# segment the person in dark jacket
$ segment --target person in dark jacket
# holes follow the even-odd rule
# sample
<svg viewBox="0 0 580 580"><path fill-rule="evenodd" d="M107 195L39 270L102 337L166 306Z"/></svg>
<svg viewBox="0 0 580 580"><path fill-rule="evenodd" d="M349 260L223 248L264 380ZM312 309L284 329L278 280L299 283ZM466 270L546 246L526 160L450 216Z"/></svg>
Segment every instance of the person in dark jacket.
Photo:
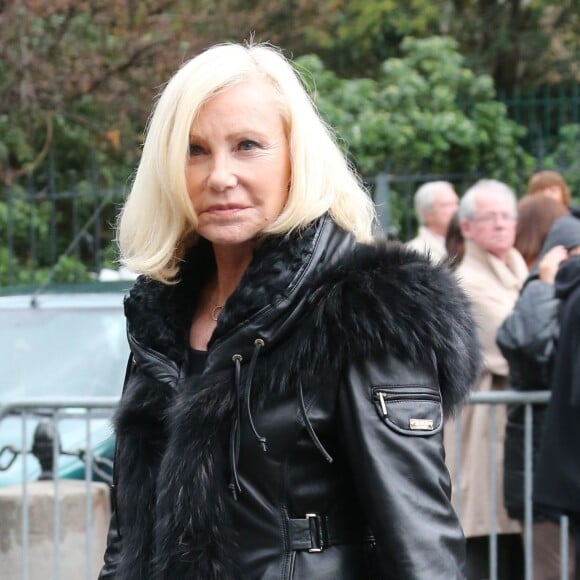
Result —
<svg viewBox="0 0 580 580"><path fill-rule="evenodd" d="M546 413L542 439L539 451L534 483L534 501L540 508L556 517L562 515L569 516L572 532L575 536L575 578L580 578L580 355L580 246L570 251L571 257L559 268L555 282L555 296L562 302L559 314L560 330L552 380L552 396Z"/></svg>
<svg viewBox="0 0 580 580"><path fill-rule="evenodd" d="M313 106L292 66L273 48L262 45L218 45L188 61L167 84L154 109L135 180L120 218L119 239L123 263L141 275L125 302L131 358L115 423L117 442L113 492L114 508L101 580L360 579L450 580L464 578L464 536L450 502L450 485L442 443L442 420L464 399L479 370L480 356L468 302L448 270L397 244L372 241L374 207Z"/></svg>
<svg viewBox="0 0 580 580"><path fill-rule="evenodd" d="M498 330L497 343L509 364L509 382L512 389L524 391L551 390L553 366L560 328L558 317L560 302L555 290L555 281L557 273L580 244L580 220L570 216L564 216L554 222L545 240L513 311ZM524 459L525 405L509 405L506 430L504 464L504 497L507 510L511 518L523 520L525 515ZM533 561L534 575L545 580L560 578L560 539L558 526L552 523L551 512L534 505L532 514L535 521L533 537ZM536 466L546 411L545 406L534 406L532 417L532 467Z"/></svg>

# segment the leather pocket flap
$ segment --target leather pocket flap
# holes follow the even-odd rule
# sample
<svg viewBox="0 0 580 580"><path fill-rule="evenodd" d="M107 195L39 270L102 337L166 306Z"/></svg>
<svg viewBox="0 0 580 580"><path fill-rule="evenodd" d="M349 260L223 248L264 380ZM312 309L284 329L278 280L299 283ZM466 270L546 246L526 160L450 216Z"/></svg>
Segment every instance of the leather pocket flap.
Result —
<svg viewBox="0 0 580 580"><path fill-rule="evenodd" d="M410 436L430 436L441 431L443 425L441 399L439 391L434 388L402 385L392 386L373 387L373 400L377 411L383 422L393 430L399 433Z"/></svg>

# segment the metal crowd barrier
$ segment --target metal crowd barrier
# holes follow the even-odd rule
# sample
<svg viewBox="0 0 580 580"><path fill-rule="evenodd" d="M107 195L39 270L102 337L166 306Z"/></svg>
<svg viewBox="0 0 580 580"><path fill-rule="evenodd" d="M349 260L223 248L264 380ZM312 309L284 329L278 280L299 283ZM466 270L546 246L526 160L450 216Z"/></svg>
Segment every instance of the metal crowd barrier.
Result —
<svg viewBox="0 0 580 580"><path fill-rule="evenodd" d="M497 510L499 499L496 494L497 485L496 458L497 431L496 424L496 411L498 405L520 404L524 405L524 510L523 533L524 568L524 580L543 580L538 578L533 579L533 451L533 409L535 405L545 405L549 402L551 393L547 391L492 391L488 392L475 392L470 395L469 403L475 405L486 405L490 407L488 430L491 435L489 441L489 463L487 467L490 496L489 508L492 524L489 546L489 580L498 580L498 553ZM569 518L561 515L560 522L560 580L569 580ZM453 483L454 489L460 489L461 479L461 419L459 415L454 425L455 444L453 461L455 477ZM458 494L455 508L459 516L461 515L461 494Z"/></svg>
<svg viewBox="0 0 580 580"><path fill-rule="evenodd" d="M51 399L47 398L30 399L0 403L0 428L3 421L9 418L20 418L20 446L8 445L0 437L0 484L4 473L14 465L17 458L21 459L20 482L16 484L21 486L20 542L22 550L21 557L21 574L20 578L4 577L5 571L0 571L0 577L6 580L30 580L30 570L31 566L29 541L31 528L29 505L32 474L37 470L37 463L41 464L40 479L52 480L54 498L52 508L52 563L44 562L44 579L61 580L61 509L60 492L64 480L59 477L59 458L63 455L73 455L84 462L85 542L86 547L84 573L85 580L95 580L94 569L100 564L94 561L93 512L92 486L95 476L107 483L112 462L108 459L96 457L93 451L93 435L91 427L94 421L99 420L104 424L109 424L114 409L118 402L117 398L83 398ZM81 420L85 422L84 445L81 449L68 450L61 448L60 438L56 436L47 439L47 435L58 434L59 428L65 421ZM29 433L31 424L38 420L45 421L36 429L34 446ZM10 523L0 522L0 534L8 534L15 531L4 528ZM82 570L77 570L76 578L83 578ZM34 449L38 462L30 457ZM47 572L52 566L52 576ZM47 442L53 449L46 449ZM48 424L53 429L47 429Z"/></svg>
<svg viewBox="0 0 580 580"><path fill-rule="evenodd" d="M0 439L0 474L11 466L18 455L22 458L20 487L22 496L21 515L22 577L6 580L30 580L29 511L28 491L30 484L30 466L33 462L30 453L29 422L39 419L49 420L57 433L63 421L78 419L85 420L85 442L84 449L69 450L61 448L58 436L52 438L50 458L51 466L46 464L46 455L40 476L46 478L47 469L57 476L52 479L54 490L54 499L52 513L53 552L52 557L52 580L61 580L60 544L61 508L59 497L59 487L63 480L58 477L59 455L75 455L85 462L85 527L86 535L85 580L93 580L94 573L92 523L93 519L91 495L90 491L95 472L102 480L108 481L102 469L110 464L93 454L91 424L93 420L102 419L109 421L118 402L117 398L104 398L52 399L47 398L0 403L0 424L6 417L20 417L22 448L6 445ZM533 392L473 392L468 403L478 405L490 405L489 433L496 434L496 406L516 403L525 405L524 455L525 473L524 481L525 515L523 525L525 580L533 580L532 561L533 519L532 496L532 453L533 405L547 405L550 395L549 391ZM495 437L489 440L490 447L489 484L491 496L489 508L496 525L497 503L499 499L495 494L497 478L495 467ZM568 580L568 518L562 517L560 524L561 562L561 580ZM491 534L489 548L490 580L498 580L497 562L498 552L496 530ZM461 450L460 439L458 437L453 460L460 466ZM459 489L460 481L460 470L456 468L455 473L459 475L452 483ZM456 420L456 435L461 432L461 422ZM461 504L454 506L460 514Z"/></svg>

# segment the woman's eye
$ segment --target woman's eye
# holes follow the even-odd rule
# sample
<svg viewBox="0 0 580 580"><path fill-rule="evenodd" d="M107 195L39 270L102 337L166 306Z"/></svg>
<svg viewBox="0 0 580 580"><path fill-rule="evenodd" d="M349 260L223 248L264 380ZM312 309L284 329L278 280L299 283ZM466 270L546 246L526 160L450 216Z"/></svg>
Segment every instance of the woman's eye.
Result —
<svg viewBox="0 0 580 580"><path fill-rule="evenodd" d="M260 146L253 140L242 140L239 145L239 149L243 151L250 151Z"/></svg>
<svg viewBox="0 0 580 580"><path fill-rule="evenodd" d="M190 144L189 149L189 156L192 157L201 155L203 152L203 150L201 146L194 144Z"/></svg>

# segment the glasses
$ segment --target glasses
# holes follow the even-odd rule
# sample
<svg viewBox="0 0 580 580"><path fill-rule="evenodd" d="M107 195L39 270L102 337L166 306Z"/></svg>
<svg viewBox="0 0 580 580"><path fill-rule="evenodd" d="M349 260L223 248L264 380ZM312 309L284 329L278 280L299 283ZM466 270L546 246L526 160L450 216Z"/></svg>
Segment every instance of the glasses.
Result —
<svg viewBox="0 0 580 580"><path fill-rule="evenodd" d="M479 223L487 224L492 223L496 223L500 221L507 222L516 222L516 216L511 213L489 213L483 214L479 216L474 217L472 221Z"/></svg>

